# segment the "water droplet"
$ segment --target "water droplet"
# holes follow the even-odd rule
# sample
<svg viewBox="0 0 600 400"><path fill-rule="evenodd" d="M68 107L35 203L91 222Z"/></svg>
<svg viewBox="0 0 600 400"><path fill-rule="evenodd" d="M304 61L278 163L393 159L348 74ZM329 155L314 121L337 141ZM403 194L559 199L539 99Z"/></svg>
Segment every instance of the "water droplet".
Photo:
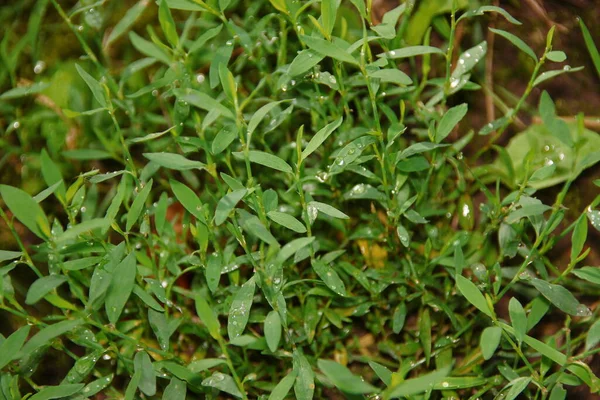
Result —
<svg viewBox="0 0 600 400"><path fill-rule="evenodd" d="M226 43L227 46L231 46L233 45L233 41L232 40L228 40Z"/></svg>
<svg viewBox="0 0 600 400"><path fill-rule="evenodd" d="M79 32L83 32L84 28L82 25L79 25L77 28L77 29Z"/></svg>
<svg viewBox="0 0 600 400"><path fill-rule="evenodd" d="M291 86L295 86L296 85L296 81L295 80L291 80L290 82Z"/></svg>
<svg viewBox="0 0 600 400"><path fill-rule="evenodd" d="M18 129L20 126L20 122L18 121L14 121L12 125L13 129Z"/></svg>
<svg viewBox="0 0 600 400"><path fill-rule="evenodd" d="M462 160L464 157L462 152L459 152L457 155L457 159L460 160Z"/></svg>
<svg viewBox="0 0 600 400"><path fill-rule="evenodd" d="M466 54L465 52L465 57L468 58L472 57L471 56L471 55L468 51Z"/></svg>
<svg viewBox="0 0 600 400"><path fill-rule="evenodd" d="M393 50L389 52L390 57L391 56L395 56L396 52Z"/></svg>
<svg viewBox="0 0 600 400"><path fill-rule="evenodd" d="M582 304L581 304L577 307L576 312L576 316L582 317L586 317L591 315L592 314L590 309L586 306Z"/></svg>
<svg viewBox="0 0 600 400"><path fill-rule="evenodd" d="M455 88L457 87L459 83L459 79L453 78L450 81L450 86L451 88Z"/></svg>
<svg viewBox="0 0 600 400"><path fill-rule="evenodd" d="M288 88L286 84L282 84L284 85L281 85L281 89L284 93L285 92L289 89Z"/></svg>
<svg viewBox="0 0 600 400"><path fill-rule="evenodd" d="M465 62L464 59L460 58L462 59L459 59L459 64L464 65Z"/></svg>
<svg viewBox="0 0 600 400"><path fill-rule="evenodd" d="M36 62L36 63L33 69L35 74L39 74L45 70L46 64L45 62L40 60L41 61Z"/></svg>
<svg viewBox="0 0 600 400"><path fill-rule="evenodd" d="M360 195L366 192L366 188L364 184L356 184L351 190L351 194L354 196Z"/></svg>
<svg viewBox="0 0 600 400"><path fill-rule="evenodd" d="M564 71L567 71L571 70L571 66L569 65L565 65L563 68Z"/></svg>
<svg viewBox="0 0 600 400"><path fill-rule="evenodd" d="M225 378L225 376L221 373L217 372L211 377L216 381L223 381Z"/></svg>
<svg viewBox="0 0 600 400"><path fill-rule="evenodd" d="M151 96L157 97L159 94L158 90L154 89L156 90L152 90L151 94L153 95Z"/></svg>
<svg viewBox="0 0 600 400"><path fill-rule="evenodd" d="M329 80L332 84L336 84L337 82L336 78L334 76L330 76L329 79Z"/></svg>
<svg viewBox="0 0 600 400"><path fill-rule="evenodd" d="M80 212L83 213L85 213L87 209L85 208L87 207L83 206L80 208Z"/></svg>
<svg viewBox="0 0 600 400"><path fill-rule="evenodd" d="M442 386L445 388L449 387L449 383L447 382L442 382Z"/></svg>
<svg viewBox="0 0 600 400"><path fill-rule="evenodd" d="M165 280L164 279L161 283L161 285L164 289L165 288L168 286L168 282Z"/></svg>

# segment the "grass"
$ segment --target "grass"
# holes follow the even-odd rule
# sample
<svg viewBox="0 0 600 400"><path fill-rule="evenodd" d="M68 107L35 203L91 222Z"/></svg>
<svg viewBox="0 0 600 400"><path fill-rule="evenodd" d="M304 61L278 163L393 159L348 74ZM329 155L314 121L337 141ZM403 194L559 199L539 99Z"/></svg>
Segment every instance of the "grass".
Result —
<svg viewBox="0 0 600 400"><path fill-rule="evenodd" d="M541 54L508 30L492 29L497 39L513 44L532 69L522 92L495 97L502 115L478 127L472 122L484 103L490 75L483 62L489 49L480 36L492 14L512 25L521 23L502 8L457 0L444 7L406 3L386 13L376 26L371 2L230 1L174 0L67 4L54 0L5 7L2 18L22 21L10 24L1 42L0 97L1 198L0 303L0 399L91 399L300 398L564 399L579 390L600 392L600 382L592 365L600 340L597 298L600 292L600 270L593 263L590 229L600 230L600 195L573 210L564 203L583 173L600 161L600 136L587 128L582 114L568 122L558 116L551 94L544 92L538 105L529 104L530 94L557 76L581 71L578 67L560 67L568 55L553 46L555 31L550 29ZM500 146L518 118L538 115L542 123L525 127ZM583 39L595 64L598 56L593 38L581 20ZM48 35L59 35L68 46L48 46ZM568 241L567 257L557 257L555 248Z"/></svg>

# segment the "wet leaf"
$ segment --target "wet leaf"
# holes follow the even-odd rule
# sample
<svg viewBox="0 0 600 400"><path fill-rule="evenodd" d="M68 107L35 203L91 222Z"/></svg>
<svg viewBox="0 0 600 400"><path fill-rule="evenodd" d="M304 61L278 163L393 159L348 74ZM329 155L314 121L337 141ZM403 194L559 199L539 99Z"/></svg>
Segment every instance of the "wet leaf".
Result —
<svg viewBox="0 0 600 400"><path fill-rule="evenodd" d="M233 298L229 312L228 323L228 334L231 341L242 334L248 322L253 301L255 289L255 282L254 277L252 277L238 289Z"/></svg>
<svg viewBox="0 0 600 400"><path fill-rule="evenodd" d="M492 358L500 342L502 332L501 328L493 326L485 328L482 333L480 339L480 346L484 359L488 360Z"/></svg>
<svg viewBox="0 0 600 400"><path fill-rule="evenodd" d="M481 293L475 284L466 278L460 275L456 277L456 281L457 287L463 296L473 305L482 312L490 317L493 315L489 308L484 296Z"/></svg>
<svg viewBox="0 0 600 400"><path fill-rule="evenodd" d="M62 275L50 275L37 279L29 288L25 302L29 305L35 304L45 296L63 283L67 281L67 277Z"/></svg>
<svg viewBox="0 0 600 400"><path fill-rule="evenodd" d="M461 105L450 108L444 115L440 121L436 130L435 139L436 143L439 143L446 138L464 117L466 115L468 108L467 104L461 104Z"/></svg>
<svg viewBox="0 0 600 400"><path fill-rule="evenodd" d="M149 396L154 396L156 392L156 374L153 367L151 360L148 354L144 351L140 351L135 354L134 361L134 368L135 372L140 374L140 379L138 384L138 388L145 394Z"/></svg>
<svg viewBox="0 0 600 400"><path fill-rule="evenodd" d="M33 233L40 238L44 239L50 236L50 226L45 213L38 203L28 194L24 191L15 187L4 185L0 185L0 194L4 202L17 219L27 227Z"/></svg>
<svg viewBox="0 0 600 400"><path fill-rule="evenodd" d="M315 387L314 378L314 373L307 359L297 348L293 353L293 369L296 376L294 386L294 390L297 400L312 400Z"/></svg>
<svg viewBox="0 0 600 400"><path fill-rule="evenodd" d="M286 375L275 387L269 396L268 400L284 400L294 384L297 376L297 372L293 371L292 373Z"/></svg>
<svg viewBox="0 0 600 400"><path fill-rule="evenodd" d="M449 366L430 373L424 374L416 378L407 379L391 386L384 392L384 398L388 399L393 398L410 396L424 392L433 388L433 386L444 380L449 373L451 368Z"/></svg>
<svg viewBox="0 0 600 400"><path fill-rule="evenodd" d="M113 273L111 282L106 295L105 306L106 312L110 323L115 324L118 320L129 298L134 286L137 268L136 267L136 261L135 252L131 252L126 258L117 265Z"/></svg>
<svg viewBox="0 0 600 400"><path fill-rule="evenodd" d="M281 337L281 330L282 328L281 324L281 320L278 312L274 311L270 311L265 319L264 324L264 332L266 341L269 348L271 352L275 352L278 348ZM289 385L288 392L292 385L291 382Z"/></svg>
<svg viewBox="0 0 600 400"><path fill-rule="evenodd" d="M286 213L275 211L271 211L266 214L270 219L278 224L298 233L305 233L307 230L303 223L291 215Z"/></svg>
<svg viewBox="0 0 600 400"><path fill-rule="evenodd" d="M314 260L312 263L313 268L317 274L321 279L332 291L341 296L345 296L347 295L344 283L340 278L336 271L330 266L319 260Z"/></svg>
<svg viewBox="0 0 600 400"><path fill-rule="evenodd" d="M229 375L224 374L220 372L214 372L211 376L207 378L202 381L202 385L205 386L214 388L239 398L242 398L242 394L238 388L233 378Z"/></svg>
<svg viewBox="0 0 600 400"><path fill-rule="evenodd" d="M247 193L247 189L239 189L241 190L236 190L229 193L220 199L217 205L215 215L215 225L220 225L225 222L229 215L234 209L238 202L242 200Z"/></svg>
<svg viewBox="0 0 600 400"><path fill-rule="evenodd" d="M328 124L317 132L311 139L302 153L301 160L305 159L311 154L319 148L325 141L342 123L343 119L341 117L333 122Z"/></svg>
<svg viewBox="0 0 600 400"><path fill-rule="evenodd" d="M577 300L569 290L562 286L549 283L543 280L535 278L531 278L530 282L538 291L554 305L562 311L573 316L586 316L591 315L591 311Z"/></svg>
<svg viewBox="0 0 600 400"><path fill-rule="evenodd" d="M163 394L162 400L185 400L186 398L187 387L186 383L180 380L173 376L170 381L169 385L167 385Z"/></svg>
<svg viewBox="0 0 600 400"><path fill-rule="evenodd" d="M83 384L63 384L56 386L48 386L42 389L28 399L32 400L46 400L64 398L78 393L82 390L85 385Z"/></svg>
<svg viewBox="0 0 600 400"><path fill-rule="evenodd" d="M135 198L132 204L128 213L127 212L126 230L129 232L138 219L144 208L146 200L147 200L153 185L153 181L152 179L145 184L143 188L138 194Z"/></svg>
<svg viewBox="0 0 600 400"><path fill-rule="evenodd" d="M363 378L355 375L348 369L335 361L329 360L319 359L317 364L319 368L330 381L338 388L344 392L352 394L366 394L378 392L379 389L364 381Z"/></svg>
<svg viewBox="0 0 600 400"><path fill-rule="evenodd" d="M500 36L501 36L509 41L523 52L530 57L536 62L538 61L537 57L532 49L522 40L516 36L509 32L504 31L499 29L490 28L490 32L491 31Z"/></svg>
<svg viewBox="0 0 600 400"><path fill-rule="evenodd" d="M14 332L0 344L0 369L3 369L6 365L12 361L19 352L23 346L28 336L31 327L29 325L25 325Z"/></svg>
<svg viewBox="0 0 600 400"><path fill-rule="evenodd" d="M514 297L509 301L509 312L512 325L515 331L515 336L519 343L522 342L527 332L528 323L526 314L524 309L519 301Z"/></svg>
<svg viewBox="0 0 600 400"><path fill-rule="evenodd" d="M213 338L217 340L221 338L220 331L220 325L216 315L205 299L205 298L200 295L196 295L195 300L196 310L199 317L207 328L210 334Z"/></svg>
<svg viewBox="0 0 600 400"><path fill-rule="evenodd" d="M196 169L201 170L205 168L206 166L203 162L190 160L179 154L173 153L166 153L162 152L160 153L144 153L143 155L148 159L165 168L182 171Z"/></svg>

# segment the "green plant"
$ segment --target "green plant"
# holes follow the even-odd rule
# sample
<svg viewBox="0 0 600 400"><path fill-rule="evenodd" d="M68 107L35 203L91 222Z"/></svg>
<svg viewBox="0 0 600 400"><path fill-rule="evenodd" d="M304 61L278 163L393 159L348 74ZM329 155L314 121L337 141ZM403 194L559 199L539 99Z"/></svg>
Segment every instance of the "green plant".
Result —
<svg viewBox="0 0 600 400"><path fill-rule="evenodd" d="M71 9L55 0L35 2L25 36L9 29L2 42L0 85L13 87L0 95L0 109L8 127L2 137L3 170L21 157L23 182L9 176L0 188L0 214L14 246L0 251L0 316L11 328L0 339L0 398L104 398L240 398L297 399L374 396L420 398L566 398L566 386L586 386L598 393L600 382L588 364L600 340L599 311L583 304L599 294L600 269L586 265L588 225L600 230L600 196L568 213L564 201L580 173L600 161L600 137L584 127L583 115L572 125L558 118L552 98L544 91L538 107L544 125L528 127L504 147L495 144L525 108L532 90L552 78L581 68L546 68L567 58L552 46L555 29L550 29L542 55L508 31L493 29L499 40L508 40L530 59L531 77L512 108L474 133L467 94L482 88L486 41L462 51L456 32L460 25L478 24L484 14L495 13L514 24L520 23L503 9L467 1L407 2L386 13L381 24L372 25L372 1L258 1L142 0L130 7L116 2L83 2ZM63 60L48 80L18 81L19 68L26 53L34 62L42 51L38 38L52 12L57 26L68 27L84 54L83 60ZM550 253L562 238L570 238L570 252L565 263ZM563 185L550 206L537 197L538 189ZM537 328L541 320L560 320L549 336ZM52 357L61 360L54 376L42 375ZM470 143L481 136L484 140L479 149Z"/></svg>

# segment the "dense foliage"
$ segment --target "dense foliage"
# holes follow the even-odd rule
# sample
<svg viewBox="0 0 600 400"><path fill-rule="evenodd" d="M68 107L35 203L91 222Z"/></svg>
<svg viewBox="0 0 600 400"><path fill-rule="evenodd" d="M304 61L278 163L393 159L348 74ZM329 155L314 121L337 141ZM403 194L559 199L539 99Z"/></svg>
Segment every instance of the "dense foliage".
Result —
<svg viewBox="0 0 600 400"><path fill-rule="evenodd" d="M598 393L600 381L590 366L600 340L600 268L590 265L588 230L600 229L598 181L592 203L567 208L563 202L581 174L600 161L600 135L587 128L582 114L569 123L558 117L551 94L544 92L537 107L528 103L530 93L558 75L580 71L564 64L567 54L553 47L555 28L548 29L545 49L539 54L509 30L521 23L503 9L472 0L407 2L385 13L363 0L338 1L142 0L136 3L81 1L71 7L59 0L23 2L29 22L7 28L1 42L0 95L1 202L0 255L0 399L251 398L500 398L565 399L568 388ZM487 75L487 22L492 18L503 23L490 34L515 46L532 75L522 91L505 103L497 96L501 117L477 126ZM520 130L505 147L496 144L522 114L539 114L541 122ZM600 57L582 20L581 35L600 73ZM566 258L552 253L559 242L569 242ZM39 56L53 52L52 66Z"/></svg>

